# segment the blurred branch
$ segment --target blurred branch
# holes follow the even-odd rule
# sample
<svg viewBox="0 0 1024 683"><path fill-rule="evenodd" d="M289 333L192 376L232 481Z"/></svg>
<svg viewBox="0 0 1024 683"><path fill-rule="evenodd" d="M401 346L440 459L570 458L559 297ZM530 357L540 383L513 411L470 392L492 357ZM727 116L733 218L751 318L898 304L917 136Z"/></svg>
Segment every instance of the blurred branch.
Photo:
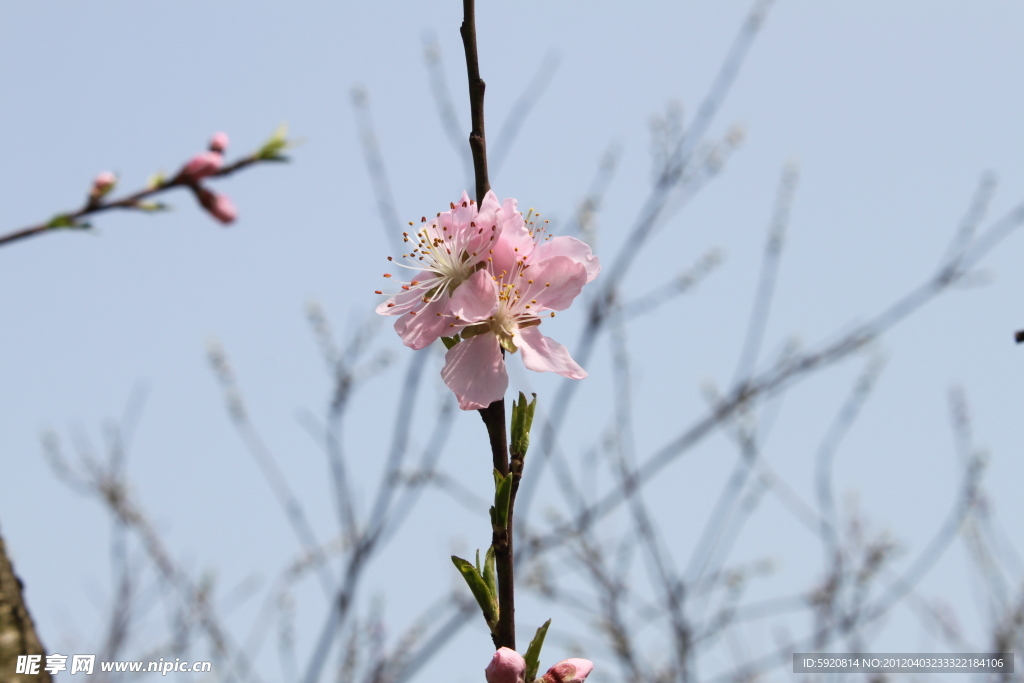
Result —
<svg viewBox="0 0 1024 683"><path fill-rule="evenodd" d="M512 147L524 121L551 81L560 63L560 55L551 49L545 56L526 89L516 100L510 108L493 146L490 162L490 169L495 175L499 172Z"/></svg>
<svg viewBox="0 0 1024 683"><path fill-rule="evenodd" d="M180 173L169 179L159 178L144 189L136 191L120 199L114 200L106 200L101 196L97 197L89 196L83 206L76 210L59 214L49 221L26 227L4 235L0 235L0 247L31 237L58 230L91 230L91 224L79 222L82 218L112 210L136 210L150 213L167 209L163 204L144 201L176 188L185 188L197 193L200 191L200 182L190 179L185 175ZM261 163L287 161L278 152L289 145L283 138L278 146L272 148L278 133L260 149L207 176L207 178L225 177L246 168Z"/></svg>
<svg viewBox="0 0 1024 683"><path fill-rule="evenodd" d="M369 108L369 96L367 90L361 86L352 87L351 100L355 112L360 141L373 187L382 228L390 246L396 256L404 250L400 237L402 224L397 212L394 198L379 145L374 130Z"/></svg>
<svg viewBox="0 0 1024 683"><path fill-rule="evenodd" d="M426 34L424 38L424 61L427 68L431 90L439 115L442 128L463 166L467 184L473 177L473 159L471 150L466 145L462 126L454 106L444 73L441 48L434 34Z"/></svg>

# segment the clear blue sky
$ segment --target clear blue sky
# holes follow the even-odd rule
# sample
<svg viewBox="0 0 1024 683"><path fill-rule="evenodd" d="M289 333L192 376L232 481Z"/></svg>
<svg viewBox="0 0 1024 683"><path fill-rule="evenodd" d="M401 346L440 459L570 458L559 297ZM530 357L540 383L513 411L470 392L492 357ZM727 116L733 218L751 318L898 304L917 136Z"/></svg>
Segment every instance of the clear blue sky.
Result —
<svg viewBox="0 0 1024 683"><path fill-rule="evenodd" d="M441 129L423 62L423 36L436 35L459 117L469 132L459 3L4 3L0 10L0 80L4 87L0 227L5 233L78 205L97 171L115 170L129 190L160 168L172 171L219 129L231 134L230 157L252 150L283 120L303 143L290 165L260 167L216 183L238 206L240 219L226 230L201 213L184 193L167 197L175 211L160 216L101 215L94 234L53 234L0 249L0 526L49 651L93 652L111 590L108 567L109 523L99 504L60 485L40 455L39 430L52 427L72 454L76 440L101 452L103 420L118 418L137 386L149 393L127 460L133 490L175 554L195 576L212 575L223 593L255 576L265 591L226 618L243 635L277 574L299 550L269 489L231 427L204 355L209 340L218 338L230 355L251 414L324 541L337 533L322 455L297 418L304 410L322 414L331 386L303 316L307 301L318 300L343 338L373 309L388 248L358 139L349 90L364 86L401 220L441 211L467 187L463 164ZM1024 67L1019 40L1024 8L1007 2L839 3L779 0L711 131L712 139L741 124L746 139L715 183L662 227L625 283L628 295L647 293L714 247L727 257L699 291L634 329L639 454L649 454L701 414L701 382L729 383L740 348L780 169L795 160L801 175L765 350L773 354L792 333L811 346L866 319L933 272L984 171L1000 180L990 215L997 218L1024 199ZM596 253L616 253L651 184L649 120L673 101L693 114L749 7L745 2L557 3L479 3L478 24L491 141L551 51L560 61L492 184L497 192L564 222L583 195L607 146L619 144L623 157L597 224ZM894 331L879 347L888 362L876 394L837 459L836 491L856 494L874 529L887 529L912 560L952 504L958 473L945 398L951 385L964 386L973 408L977 438L992 454L985 480L994 510L1019 548L1024 544L1020 498L1024 349L1012 345L1012 331L1024 327L1022 239L1015 235L984 265L988 286L953 292ZM446 557L485 544L487 519L434 492L367 583L363 609L378 595L395 632L456 579ZM813 499L813 452L864 360L858 359L814 379L778 406L765 456L801 495ZM656 483L657 509L672 530L666 541L684 561L736 454L727 440L717 435ZM354 502L365 515L391 432L395 394L409 352L384 325L377 341L397 362L363 393L346 435L355 477L364 483ZM734 559L775 556L780 571L762 594L791 593L820 577L816 547L778 505L769 505L740 541ZM953 604L970 634L984 632L966 555L956 548L920 590ZM482 624L472 624L420 678L477 682L490 645ZM463 414L443 463L467 485L478 489L489 481L478 416ZM611 408L596 400L574 413L561 447L574 463L595 442ZM559 612L547 658L568 654L570 640L607 662L584 622ZM322 593L310 580L298 593L300 658L304 659L323 618ZM902 633L881 633L872 650L915 649L919 627L909 620ZM587 390L605 398L612 387L607 347L600 347ZM512 389L536 389L544 402L563 380L514 371ZM549 334L572 346L583 316L567 312ZM545 605L524 601L521 635L550 615ZM266 680L280 680L271 635L263 659ZM751 651L772 645L767 625L750 635ZM445 392L432 369L421 389L428 398ZM160 619L150 615L136 642L160 633Z"/></svg>

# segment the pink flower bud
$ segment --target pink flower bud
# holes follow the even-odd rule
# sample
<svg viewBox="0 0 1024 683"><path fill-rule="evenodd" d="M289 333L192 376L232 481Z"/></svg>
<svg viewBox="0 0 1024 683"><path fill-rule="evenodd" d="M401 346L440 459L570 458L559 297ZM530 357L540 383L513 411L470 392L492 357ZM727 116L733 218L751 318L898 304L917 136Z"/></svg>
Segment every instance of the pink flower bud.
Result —
<svg viewBox="0 0 1024 683"><path fill-rule="evenodd" d="M494 654L490 663L485 670L487 683L523 683L526 667L526 663L523 657L515 651L506 647L502 647Z"/></svg>
<svg viewBox="0 0 1024 683"><path fill-rule="evenodd" d="M94 179L88 195L89 205L97 205L103 197L109 193L115 187L118 178L111 172L106 171L98 174Z"/></svg>
<svg viewBox="0 0 1024 683"><path fill-rule="evenodd" d="M232 223L237 217L237 211L233 203L228 196L222 194L218 194L200 186L196 186L197 197L203 208L219 221L226 225Z"/></svg>
<svg viewBox="0 0 1024 683"><path fill-rule="evenodd" d="M220 169L223 162L223 158L220 152L214 151L207 151L199 154L192 158L178 174L179 179L185 182L192 183L196 182L206 177L216 174Z"/></svg>
<svg viewBox="0 0 1024 683"><path fill-rule="evenodd" d="M593 670L593 663L587 659L571 658L558 663L551 667L544 675L541 679L544 683L582 683Z"/></svg>
<svg viewBox="0 0 1024 683"><path fill-rule="evenodd" d="M213 135L209 144L209 149L214 152L223 153L226 149L228 145L229 139L226 133L222 132L218 132Z"/></svg>
<svg viewBox="0 0 1024 683"><path fill-rule="evenodd" d="M93 181L93 192L98 195L101 196L109 192L115 185L117 181L117 177L112 172L106 171L98 174Z"/></svg>

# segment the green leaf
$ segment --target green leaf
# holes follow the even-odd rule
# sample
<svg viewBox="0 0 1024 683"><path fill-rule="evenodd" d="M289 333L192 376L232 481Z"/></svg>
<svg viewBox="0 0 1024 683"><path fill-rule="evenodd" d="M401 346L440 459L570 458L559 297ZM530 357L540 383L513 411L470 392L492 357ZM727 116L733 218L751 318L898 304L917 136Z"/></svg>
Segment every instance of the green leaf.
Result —
<svg viewBox="0 0 1024 683"><path fill-rule="evenodd" d="M150 189L155 189L164 185L167 181L167 177L165 172L161 170L150 176L147 182L147 187Z"/></svg>
<svg viewBox="0 0 1024 683"><path fill-rule="evenodd" d="M450 349L461 340L459 335L457 334L452 337L441 337L441 342L445 345L446 349Z"/></svg>
<svg viewBox="0 0 1024 683"><path fill-rule="evenodd" d="M523 432L522 450L520 451L524 456L528 449L533 420L537 403L537 395L533 393L533 399L527 407ZM525 402L525 397L522 398Z"/></svg>
<svg viewBox="0 0 1024 683"><path fill-rule="evenodd" d="M68 214L59 214L53 217L47 224L47 228L56 228L75 227L76 225L73 219Z"/></svg>
<svg viewBox="0 0 1024 683"><path fill-rule="evenodd" d="M551 619L549 619L538 629L527 650L524 658L526 662L525 681L534 681L538 672L540 655L547 631L551 623Z"/></svg>
<svg viewBox="0 0 1024 683"><path fill-rule="evenodd" d="M482 611L489 628L494 629L498 620L496 597L491 595L489 588L483 577L471 563L456 556L452 556L451 559L464 578Z"/></svg>
<svg viewBox="0 0 1024 683"><path fill-rule="evenodd" d="M513 476L511 472L502 478L496 471L496 486L494 512L492 524L495 528L503 530L507 528L512 486Z"/></svg>
<svg viewBox="0 0 1024 683"><path fill-rule="evenodd" d="M495 602L495 612L498 613L497 606L497 600L498 592L496 572L496 559L493 545L487 549L485 557L484 569L482 575L484 582L487 586Z"/></svg>
<svg viewBox="0 0 1024 683"><path fill-rule="evenodd" d="M529 446L530 434L537 401L536 394L533 394L533 401L527 405L525 395L520 391L518 402L513 401L512 418L512 426L511 447L514 454L525 455Z"/></svg>
<svg viewBox="0 0 1024 683"><path fill-rule="evenodd" d="M287 136L287 124L282 124L276 128L272 135L256 153L258 159L270 161L283 161L287 159L279 153L290 146Z"/></svg>
<svg viewBox="0 0 1024 683"><path fill-rule="evenodd" d="M87 230L93 227L89 222L77 222L70 214L58 214L51 219L45 226L50 229L74 229Z"/></svg>

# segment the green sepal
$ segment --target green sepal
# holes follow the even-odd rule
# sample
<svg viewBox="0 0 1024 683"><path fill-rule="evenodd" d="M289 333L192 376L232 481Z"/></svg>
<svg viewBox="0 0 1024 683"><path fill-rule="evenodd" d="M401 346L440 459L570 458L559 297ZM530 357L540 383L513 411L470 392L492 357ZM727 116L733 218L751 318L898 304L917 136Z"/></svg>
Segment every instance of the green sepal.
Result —
<svg viewBox="0 0 1024 683"><path fill-rule="evenodd" d="M495 497L495 504L493 508L492 519L492 526L496 529L503 530L507 528L512 486L513 476L511 472L507 475L503 476L495 469L495 482L496 486Z"/></svg>
<svg viewBox="0 0 1024 683"><path fill-rule="evenodd" d="M525 680L533 682L536 677L539 667L540 654L546 635L548 629L551 623L551 619L548 619L542 626L538 628L534 637L531 641L524 658L526 662Z"/></svg>
<svg viewBox="0 0 1024 683"><path fill-rule="evenodd" d="M152 190L161 187L167 183L167 177L165 172L161 170L150 176L147 182L147 187Z"/></svg>
<svg viewBox="0 0 1024 683"><path fill-rule="evenodd" d="M449 350L461 340L460 336L457 334L452 337L441 337L442 342L448 350Z"/></svg>
<svg viewBox="0 0 1024 683"><path fill-rule="evenodd" d="M498 616L496 595L492 595L490 590L484 578L478 570L469 562L456 556L451 557L455 566L461 573L483 613L485 620L492 631L497 626Z"/></svg>
<svg viewBox="0 0 1024 683"><path fill-rule="evenodd" d="M69 214L58 214L51 219L47 224L46 227L51 229L64 228L87 229L93 227L88 223L78 223Z"/></svg>

